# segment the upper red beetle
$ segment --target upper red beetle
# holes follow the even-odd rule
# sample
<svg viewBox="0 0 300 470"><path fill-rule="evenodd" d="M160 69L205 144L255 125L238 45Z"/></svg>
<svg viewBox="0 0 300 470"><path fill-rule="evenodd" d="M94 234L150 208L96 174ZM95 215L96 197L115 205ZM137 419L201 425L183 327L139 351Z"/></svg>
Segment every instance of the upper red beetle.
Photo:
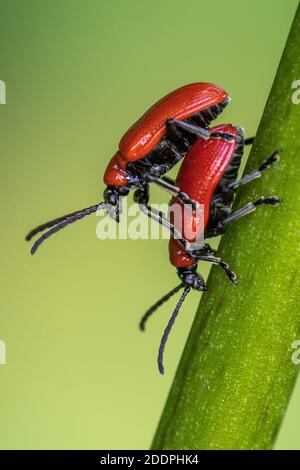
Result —
<svg viewBox="0 0 300 470"><path fill-rule="evenodd" d="M119 175L117 165L112 172L111 164L107 169L104 176L104 184L121 186L127 183L128 177L130 180L130 175L125 175L123 162L133 162L142 159L153 151L162 138L166 136L168 123L173 120L184 121L191 117L195 119L189 119L190 123L200 127L200 129L196 128L194 132L199 132L202 138L201 128L206 128L209 123L220 113L229 100L227 93L221 88L215 85L201 82L184 86L170 93L153 105L124 135L119 144L119 150L112 159L111 162L121 162ZM176 123L177 127L181 131L180 123ZM202 115L195 118L200 113Z"/></svg>

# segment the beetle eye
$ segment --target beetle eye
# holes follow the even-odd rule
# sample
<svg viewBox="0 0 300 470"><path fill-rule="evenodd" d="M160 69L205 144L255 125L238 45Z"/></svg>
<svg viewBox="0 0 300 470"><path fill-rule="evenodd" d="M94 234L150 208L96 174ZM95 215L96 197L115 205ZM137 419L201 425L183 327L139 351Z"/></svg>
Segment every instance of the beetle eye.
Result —
<svg viewBox="0 0 300 470"><path fill-rule="evenodd" d="M108 203L112 205L116 205L117 203L117 198L115 194L110 194L108 197Z"/></svg>
<svg viewBox="0 0 300 470"><path fill-rule="evenodd" d="M113 188L106 188L106 189L104 192L104 196L106 203L110 205L115 206L118 204L119 200L119 195L117 191Z"/></svg>

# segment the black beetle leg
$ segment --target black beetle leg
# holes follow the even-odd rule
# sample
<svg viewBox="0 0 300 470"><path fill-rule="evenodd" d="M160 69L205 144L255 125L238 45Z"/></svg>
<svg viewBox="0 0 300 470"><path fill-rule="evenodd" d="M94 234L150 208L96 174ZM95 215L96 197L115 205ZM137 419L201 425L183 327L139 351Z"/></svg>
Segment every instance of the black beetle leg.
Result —
<svg viewBox="0 0 300 470"><path fill-rule="evenodd" d="M210 238L222 235L225 233L228 224L235 220L239 219L255 211L258 206L265 205L269 205L276 206L282 202L281 199L276 196L271 196L266 198L262 197L258 198L256 201L248 203L243 207L217 223L216 226L212 227L205 231L204 238Z"/></svg>
<svg viewBox="0 0 300 470"><path fill-rule="evenodd" d="M149 182L153 182L154 183L162 189L166 191L172 195L172 196L176 197L184 204L191 205L193 210L196 210L198 203L192 199L190 199L188 195L186 193L182 192L181 192L179 187L175 186L165 179L159 179L151 175L147 175L146 178Z"/></svg>
<svg viewBox="0 0 300 470"><path fill-rule="evenodd" d="M150 207L148 203L149 198L147 193L140 189L139 189L134 192L134 199L139 205L140 209L143 213L157 222L166 228L171 234L174 237L180 242L185 249L189 247L189 242L183 239L181 234L175 229L174 225L170 223L166 215L162 213L162 212Z"/></svg>
<svg viewBox="0 0 300 470"><path fill-rule="evenodd" d="M215 256L217 250L212 248L209 244L205 243L204 243L200 249L196 251L196 253L205 255L209 255Z"/></svg>
<svg viewBox="0 0 300 470"><path fill-rule="evenodd" d="M233 221L243 217L255 211L258 206L265 205L269 205L276 206L282 202L278 197L274 196L266 197L261 197L256 200L245 205L245 206L233 213L217 224L216 229L218 235L223 234L226 227L229 223Z"/></svg>
<svg viewBox="0 0 300 470"><path fill-rule="evenodd" d="M164 176L161 177L162 180L168 183L173 186L177 185L176 184L174 179L173 181L173 179L169 177L164 175Z"/></svg>
<svg viewBox="0 0 300 470"><path fill-rule="evenodd" d="M198 260L203 261L209 262L213 264L217 265L223 270L230 282L234 284L235 285L238 283L235 272L231 269L229 265L220 258L215 256L212 256L211 253L213 251L209 245L205 244L200 250L192 251L187 251L187 254L192 257Z"/></svg>
<svg viewBox="0 0 300 470"><path fill-rule="evenodd" d="M189 133L190 134L197 136L198 138L209 139L210 135L210 132L206 129L196 125L188 123L187 122L175 119L169 119L167 122L167 126L168 130L172 132L178 139L180 131L184 131Z"/></svg>
<svg viewBox="0 0 300 470"><path fill-rule="evenodd" d="M255 137L256 136L251 136L253 137L246 138L243 143L244 143L245 146L250 145L252 145L254 143Z"/></svg>
<svg viewBox="0 0 300 470"><path fill-rule="evenodd" d="M268 159L267 159L262 163L258 169L253 172L249 174L244 176L240 179L233 181L227 185L227 188L231 189L235 189L240 186L248 183L253 180L262 176L263 172L279 161L280 158L279 155L283 149L277 148Z"/></svg>

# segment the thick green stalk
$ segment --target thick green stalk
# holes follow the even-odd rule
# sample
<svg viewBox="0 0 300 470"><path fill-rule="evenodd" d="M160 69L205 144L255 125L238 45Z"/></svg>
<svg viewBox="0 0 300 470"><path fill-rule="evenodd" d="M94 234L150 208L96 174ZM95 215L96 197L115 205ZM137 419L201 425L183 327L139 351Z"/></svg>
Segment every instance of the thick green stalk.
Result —
<svg viewBox="0 0 300 470"><path fill-rule="evenodd" d="M299 285L300 241L300 109L293 83L300 78L300 7L298 9L261 122L256 141L247 165L245 174L256 168L277 147L282 147L284 151L278 164L267 171L263 177L241 188L238 193L234 210L262 195L278 195L284 200L280 207L262 206L253 214L233 223L221 242L218 253L238 273L239 283L237 287L230 285L221 271L215 266L209 276L208 290L203 296L157 431L153 445L153 449L264 449L272 447L283 417L300 367L293 364L291 359L293 341L300 338L300 290Z"/></svg>

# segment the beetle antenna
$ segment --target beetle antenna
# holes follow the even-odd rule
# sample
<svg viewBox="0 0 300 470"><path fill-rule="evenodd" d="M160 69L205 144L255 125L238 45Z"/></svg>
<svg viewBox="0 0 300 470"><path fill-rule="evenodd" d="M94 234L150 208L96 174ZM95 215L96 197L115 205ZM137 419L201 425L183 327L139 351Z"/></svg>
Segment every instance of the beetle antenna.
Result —
<svg viewBox="0 0 300 470"><path fill-rule="evenodd" d="M171 330L174 323L181 307L185 299L191 288L187 286L184 290L178 303L170 319L162 337L159 349L158 358L158 364L159 372L164 375L163 356L164 352L166 343Z"/></svg>
<svg viewBox="0 0 300 470"><path fill-rule="evenodd" d="M47 228L50 228L50 230L46 232L37 239L33 245L31 249L31 254L33 255L44 241L57 232L66 227L66 226L79 220L90 214L107 207L106 203L100 203L81 210L53 220L38 227L34 229L27 235L26 240L29 240L36 234Z"/></svg>
<svg viewBox="0 0 300 470"><path fill-rule="evenodd" d="M47 222L38 226L29 232L26 237L26 241L30 241L36 234L43 231L48 228L50 228L67 219L85 211L91 209L89 208L85 209L82 209L65 215ZM100 204L93 206L90 207L99 207L101 210L101 204L99 205Z"/></svg>
<svg viewBox="0 0 300 470"><path fill-rule="evenodd" d="M184 287L184 283L181 283L165 295L146 311L141 320L139 326L141 331L145 331L145 325L148 319L161 305L167 301L176 293L182 288Z"/></svg>

